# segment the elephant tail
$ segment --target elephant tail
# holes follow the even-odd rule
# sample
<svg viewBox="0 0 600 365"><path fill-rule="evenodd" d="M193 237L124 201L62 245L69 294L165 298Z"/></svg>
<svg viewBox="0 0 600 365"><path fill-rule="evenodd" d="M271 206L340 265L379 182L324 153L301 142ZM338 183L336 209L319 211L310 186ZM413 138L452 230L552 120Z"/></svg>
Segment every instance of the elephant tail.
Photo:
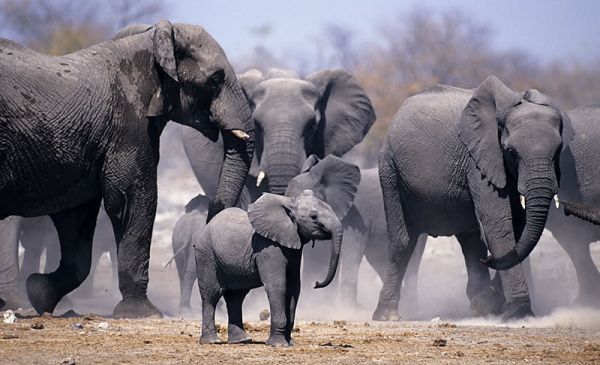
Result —
<svg viewBox="0 0 600 365"><path fill-rule="evenodd" d="M182 245L173 255L163 266L163 268L165 268L169 267L178 255L188 247L187 243L186 245Z"/></svg>

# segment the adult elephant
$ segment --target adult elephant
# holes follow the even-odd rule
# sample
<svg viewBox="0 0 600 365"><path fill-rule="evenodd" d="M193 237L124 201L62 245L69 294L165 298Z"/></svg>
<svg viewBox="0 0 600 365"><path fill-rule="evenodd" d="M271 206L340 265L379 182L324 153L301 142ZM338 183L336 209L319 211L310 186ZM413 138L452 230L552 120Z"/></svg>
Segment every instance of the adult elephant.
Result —
<svg viewBox="0 0 600 365"><path fill-rule="evenodd" d="M251 107L256 130L256 153L247 185L254 201L263 191L278 194L283 194L289 181L299 173L304 162L311 153L321 158L330 155L341 156L362 140L375 120L375 114L370 101L365 92L354 77L344 70L324 70L314 73L303 79L291 71L274 69L264 74L256 70L250 70L238 76L241 85ZM186 128L183 133L183 144L193 170L200 184L208 197L212 198L215 193L222 161L223 148L221 143L212 143L206 137L194 130ZM202 173L210 170L210 174Z"/></svg>
<svg viewBox="0 0 600 365"><path fill-rule="evenodd" d="M537 243L544 228L552 198L558 192L559 154L569 143L573 132L567 117L554 107L542 101L548 99L534 89L524 93L512 91L496 77L490 75L475 91L445 86L438 86L407 99L396 114L379 157L379 171L390 242L388 268L373 319L398 319L398 301L402 279L419 235L425 233L434 236L456 235L464 254L468 273L467 295L472 302L491 287L488 266L500 270L500 277L506 301L504 319L533 315L526 281L520 262L525 259ZM493 256L488 259L485 242Z"/></svg>
<svg viewBox="0 0 600 365"><path fill-rule="evenodd" d="M173 24L163 20L154 25L133 25L120 32L111 40L65 56L55 57L40 54L8 40L0 41L0 125L0 217L49 215L57 230L61 246L61 263L54 273L30 275L26 284L29 300L37 313L52 312L62 297L80 285L89 273L92 249L92 238L101 199L111 220L118 247L119 285L123 298L113 311L114 317L134 317L161 314L147 297L150 244L157 203L157 170L160 134L169 120L191 126L215 141L220 129L225 148L224 160L219 187L209 213L209 218L225 207L234 206L245 181L253 153L253 125L247 102L224 52L212 37L201 27L183 24Z"/></svg>
<svg viewBox="0 0 600 365"><path fill-rule="evenodd" d="M560 159L561 173L559 194L561 201L565 201L565 211L578 215L598 224L597 216L593 212L600 208L600 171L598 167L600 152L600 105L591 105L579 107L567 113L574 131L574 138L567 148L562 153ZM550 230L553 235L569 256L574 266L579 284L579 293L575 300L575 304L600 307L600 273L591 256L589 247L590 243L600 240L600 227L595 226L571 217L567 217L558 209L551 209L546 227ZM548 99L545 103L552 103Z"/></svg>

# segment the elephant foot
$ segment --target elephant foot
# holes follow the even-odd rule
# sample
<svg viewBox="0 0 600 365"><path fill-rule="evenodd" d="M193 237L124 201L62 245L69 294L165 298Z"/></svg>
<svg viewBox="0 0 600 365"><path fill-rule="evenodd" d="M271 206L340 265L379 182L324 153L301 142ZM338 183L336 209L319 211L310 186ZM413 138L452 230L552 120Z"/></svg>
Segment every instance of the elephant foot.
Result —
<svg viewBox="0 0 600 365"><path fill-rule="evenodd" d="M221 344L222 342L217 335L215 331L210 333L202 333L202 334L199 341L200 344Z"/></svg>
<svg viewBox="0 0 600 365"><path fill-rule="evenodd" d="M574 305L582 307L592 307L596 308L600 307L600 290L587 290L580 288L578 295L574 301Z"/></svg>
<svg viewBox="0 0 600 365"><path fill-rule="evenodd" d="M192 312L191 307L190 305L180 305L179 310L179 315L183 317L190 317L192 316Z"/></svg>
<svg viewBox="0 0 600 365"><path fill-rule="evenodd" d="M277 347L289 347L290 345L289 341L286 339L284 335L276 334L271 334L267 340L266 343L267 345Z"/></svg>
<svg viewBox="0 0 600 365"><path fill-rule="evenodd" d="M231 324L228 328L228 343L231 344L238 344L251 343L252 341L251 337L242 329L237 326Z"/></svg>
<svg viewBox="0 0 600 365"><path fill-rule="evenodd" d="M3 293L1 298L0 296L0 310L15 309L20 308L19 304L18 295L9 293L5 294Z"/></svg>
<svg viewBox="0 0 600 365"><path fill-rule="evenodd" d="M517 300L507 302L504 307L504 313L501 319L505 322L517 320L527 317L535 317L531 307L531 303L528 297L521 299L515 299Z"/></svg>
<svg viewBox="0 0 600 365"><path fill-rule="evenodd" d="M128 298L124 299L120 302L116 306L113 311L113 317L117 319L126 318L144 318L154 316L161 318L163 317L162 313L146 298Z"/></svg>
<svg viewBox="0 0 600 365"><path fill-rule="evenodd" d="M36 273L29 276L26 282L26 289L29 301L37 313L40 315L44 313L52 313L63 295L57 290L53 283L49 274L42 274Z"/></svg>
<svg viewBox="0 0 600 365"><path fill-rule="evenodd" d="M402 317L400 316L397 305L391 305L393 306L378 304L376 309L372 316L372 320L379 321L400 321Z"/></svg>
<svg viewBox="0 0 600 365"><path fill-rule="evenodd" d="M470 300L470 305L471 311L473 316L481 316L496 315L501 314L504 303L504 298L502 294L497 292L491 288L487 288L474 296Z"/></svg>

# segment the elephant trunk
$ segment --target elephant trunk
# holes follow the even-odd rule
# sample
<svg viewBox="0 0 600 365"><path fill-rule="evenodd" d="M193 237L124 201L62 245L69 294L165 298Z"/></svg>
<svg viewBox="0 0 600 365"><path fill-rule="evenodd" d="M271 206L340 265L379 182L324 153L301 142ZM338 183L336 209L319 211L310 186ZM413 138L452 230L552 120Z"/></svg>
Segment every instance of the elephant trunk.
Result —
<svg viewBox="0 0 600 365"><path fill-rule="evenodd" d="M224 147L224 160L220 174L219 181L215 197L209 206L207 221L223 209L235 206L242 190L251 164L254 148L254 124L248 104L239 85L236 81L225 85L219 96L211 105L211 118L221 129Z"/></svg>
<svg viewBox="0 0 600 365"><path fill-rule="evenodd" d="M321 288L328 286L332 281L335 275L338 266L341 249L343 234L343 230L342 225L339 219L335 218L334 221L328 229L330 230L332 236L331 243L331 253L329 266L327 274L323 282L315 282L314 289Z"/></svg>
<svg viewBox="0 0 600 365"><path fill-rule="evenodd" d="M591 223L595 225L600 225L600 209L595 207L587 206L582 204L563 201L559 202L564 206L564 212L566 216L572 215L578 218Z"/></svg>
<svg viewBox="0 0 600 365"><path fill-rule="evenodd" d="M519 175L528 177L521 183L521 178L519 184L525 186L525 213L526 221L521 235L515 247L504 255L498 258L489 257L483 262L489 267L496 270L507 270L520 263L532 252L540 238L544 229L553 197L558 192L558 185L553 161L545 159L531 160L523 164L525 168L520 168Z"/></svg>
<svg viewBox="0 0 600 365"><path fill-rule="evenodd" d="M263 163L266 167L266 175L268 179L268 184L269 192L275 194L283 195L290 180L299 174L301 165L305 156L304 149L297 146L297 137L291 136L286 133L277 133L279 134L268 139L269 136L265 136L265 146L262 158Z"/></svg>

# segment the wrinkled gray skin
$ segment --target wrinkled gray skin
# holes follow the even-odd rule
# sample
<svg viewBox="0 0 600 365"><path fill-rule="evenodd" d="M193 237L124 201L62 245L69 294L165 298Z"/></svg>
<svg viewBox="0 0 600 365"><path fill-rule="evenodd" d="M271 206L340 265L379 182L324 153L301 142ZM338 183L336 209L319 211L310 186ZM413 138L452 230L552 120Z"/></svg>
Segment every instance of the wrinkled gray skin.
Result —
<svg viewBox="0 0 600 365"><path fill-rule="evenodd" d="M394 118L379 158L379 171L390 241L389 262L374 319L381 320L397 319L400 288L405 271L419 235L444 236L455 235L462 247L468 274L467 294L473 306L495 308L488 269L481 261L500 271L500 279L505 296L504 319L533 315L524 273L520 264L536 245L543 230L552 198L558 190L558 155L571 139L572 131L566 117L550 105L547 98L535 90L519 93L511 90L491 75L474 91L445 86L439 86L407 99ZM519 195L525 196L526 209L521 208ZM493 258L484 259L487 253L485 242Z"/></svg>
<svg viewBox="0 0 600 365"><path fill-rule="evenodd" d="M329 298L339 289L340 304L358 306L358 299L357 290L359 269L363 256L383 281L388 259L388 239L382 193L379 181L378 168L361 169L361 180L352 206L342 221L344 229L344 235L340 263L340 272L338 276L339 288L331 284L325 291ZM411 258L403 284L404 290L404 297L403 302L413 307L417 304L417 277L419 264L423 253L427 237L426 235L420 235L415 251ZM325 253L322 246L317 246L313 249L304 251L304 259L303 282L312 282L315 276L320 275L324 264L323 257ZM325 175L330 174L330 169L322 170ZM321 190L325 186L321 185Z"/></svg>
<svg viewBox="0 0 600 365"><path fill-rule="evenodd" d="M52 312L60 299L80 285L87 276L91 267L92 238L102 198L113 227L118 246L119 286L124 299L114 309L114 317L135 317L161 314L146 297L151 236L156 210L157 189L156 185L160 135L167 121L171 120L193 127L215 140L221 130L226 151L219 185L208 218L222 209L234 205L242 189L251 162L253 150L253 126L249 108L233 71L222 49L201 27L161 21L155 25L134 25L120 32L114 39L68 55L56 57L40 54L8 40L0 40L0 123L4 126L0 131L0 217L50 215L59 235L61 246L61 264L55 272L48 274L33 274L26 280L29 301L38 313Z"/></svg>
<svg viewBox="0 0 600 365"><path fill-rule="evenodd" d="M256 70L251 70L238 76L251 108L256 130L256 152L252 167L246 184L254 201L264 191L279 194L283 194L289 181L299 173L304 162L311 153L321 158L330 155L341 156L362 140L375 120L375 114L371 103L364 90L350 74L342 70L325 70L314 73L303 79L291 71L283 70L270 70L266 75ZM222 147L220 143L211 143L202 134L187 128L183 135L183 144L193 170L206 195L212 199L218 181L216 178L222 162ZM266 176L257 188L257 178L261 170Z"/></svg>
<svg viewBox="0 0 600 365"><path fill-rule="evenodd" d="M570 144L561 154L560 160L561 172L561 183L558 195L565 208L565 212L580 216L595 223L600 224L597 213L600 208L600 169L598 165L600 161L600 105L579 107L567 113L574 131L574 137ZM600 307L600 274L591 256L589 248L590 243L600 240L600 228L575 218L575 216L567 217L558 209L552 208L546 226L568 254L575 268L579 284L579 293L575 301L576 304Z"/></svg>
<svg viewBox="0 0 600 365"><path fill-rule="evenodd" d="M357 166L331 155L320 161L319 166L313 169L313 165L317 162L317 157L313 155L308 158L299 175L293 178L288 186L286 196L297 196L307 189L313 190L316 197L329 204L336 213L339 219L343 218L349 210L360 179L360 172ZM173 248L174 256L180 281L180 313L186 315L190 313L190 297L195 277L195 264L191 248L195 238L199 236L203 229L209 200L206 196L198 195L186 205L186 213L177 221L173 233ZM311 284L322 277L328 268L328 253L320 248L328 249L327 245L317 245L304 253L318 250L326 260L321 260L323 267L316 267L323 275L316 277L311 277ZM238 203L238 207L246 209L248 196L242 196Z"/></svg>
<svg viewBox="0 0 600 365"><path fill-rule="evenodd" d="M228 314L228 343L251 342L250 336L243 330L242 303L249 290L264 285L269 301L271 317L271 331L266 343L273 346L286 346L293 345L291 334L294 324L295 313L300 291L300 267L303 246L313 239L332 239L330 262L326 278L321 282L315 283L315 288L325 287L332 281L336 271L342 242L342 229L340 221L331 207L313 196L309 190L294 198L266 193L248 208L248 213L238 208L229 208L218 214L206 227L195 241L195 253L199 287L202 300L202 332L199 343L220 343L215 326L215 308L221 296L225 298Z"/></svg>

